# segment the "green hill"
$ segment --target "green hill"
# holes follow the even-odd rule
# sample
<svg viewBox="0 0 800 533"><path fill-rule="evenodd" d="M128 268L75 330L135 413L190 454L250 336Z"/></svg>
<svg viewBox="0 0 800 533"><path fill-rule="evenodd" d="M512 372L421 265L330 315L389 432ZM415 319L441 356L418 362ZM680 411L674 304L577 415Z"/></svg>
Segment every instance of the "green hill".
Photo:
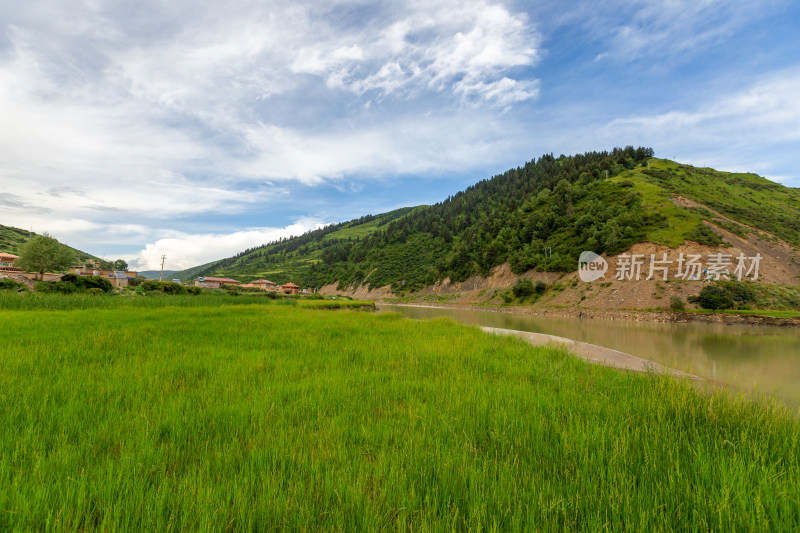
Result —
<svg viewBox="0 0 800 533"><path fill-rule="evenodd" d="M20 246L30 238L28 237L35 235L34 233L14 227L8 226L0 225L0 250L7 253L16 254L18 251Z"/></svg>
<svg viewBox="0 0 800 533"><path fill-rule="evenodd" d="M573 271L582 250L616 254L639 242L649 241L674 247L689 239L707 244L718 244L722 239L701 222L707 219L741 234L745 229L704 208L672 201L677 195L706 206L734 220L768 232L796 246L800 246L800 192L752 174L726 173L653 158L653 149L628 147L607 152L593 152L569 157L546 155L474 185L437 204L404 209L347 222L246 251L234 257L192 269L190 275L220 275L247 281L261 277L280 283L291 280L303 286L318 287L330 283L366 283L373 287L391 285L395 292L415 291L442 279L463 280L474 274L486 274L495 266L508 261L516 274L532 268L547 271ZM189 278L189 270L175 277Z"/></svg>
<svg viewBox="0 0 800 533"><path fill-rule="evenodd" d="M0 225L0 251L13 254L17 254L21 246L30 238L38 234L10 226ZM79 261L94 260L100 260L100 258L74 248L69 247L76 255Z"/></svg>
<svg viewBox="0 0 800 533"><path fill-rule="evenodd" d="M284 239L253 249L248 249L233 257L200 265L177 273L173 276L182 280L188 280L201 276L236 276L237 280L247 282L260 278L266 278L281 284L296 279L304 279L308 272L326 260L330 260L329 252L357 244L391 222L407 215L416 209L425 208L421 206L417 208L403 208L376 216L370 215L346 222L330 225L320 229L311 231L301 236Z"/></svg>

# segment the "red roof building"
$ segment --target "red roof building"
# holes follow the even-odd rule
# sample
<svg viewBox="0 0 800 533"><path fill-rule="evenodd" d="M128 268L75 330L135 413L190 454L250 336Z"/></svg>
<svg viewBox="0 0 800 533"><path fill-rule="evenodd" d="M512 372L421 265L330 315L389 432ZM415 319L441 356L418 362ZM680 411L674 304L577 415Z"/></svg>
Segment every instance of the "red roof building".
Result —
<svg viewBox="0 0 800 533"><path fill-rule="evenodd" d="M14 261L20 257L15 255L2 252L0 252L0 271L13 272L18 272L22 270L13 266Z"/></svg>
<svg viewBox="0 0 800 533"><path fill-rule="evenodd" d="M266 291L273 291L277 290L277 284L269 280L260 279L255 281L254 281L249 284L256 288Z"/></svg>
<svg viewBox="0 0 800 533"><path fill-rule="evenodd" d="M225 285L237 285L240 283L236 280L228 278L206 277L199 277L195 280L194 285L198 287L209 288L219 288Z"/></svg>
<svg viewBox="0 0 800 533"><path fill-rule="evenodd" d="M291 282L290 282L281 286L280 290L285 294L299 294L299 286Z"/></svg>

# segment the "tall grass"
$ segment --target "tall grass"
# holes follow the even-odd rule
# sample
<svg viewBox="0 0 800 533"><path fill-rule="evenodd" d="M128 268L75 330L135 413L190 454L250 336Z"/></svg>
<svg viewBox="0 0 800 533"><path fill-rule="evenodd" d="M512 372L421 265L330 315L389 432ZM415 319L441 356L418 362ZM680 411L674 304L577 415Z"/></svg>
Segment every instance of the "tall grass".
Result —
<svg viewBox="0 0 800 533"><path fill-rule="evenodd" d="M445 320L418 323L395 315L303 309L298 304L77 310L70 312L0 312L0 530L340 530L630 530L796 530L800 525L798 449L800 430L796 416L782 408L698 391L685 382L652 375L636 375L588 365L560 350L533 348L515 339L495 337Z"/></svg>
<svg viewBox="0 0 800 533"><path fill-rule="evenodd" d="M205 291L199 295L170 295L155 291L143 295L132 292L101 294L76 293L72 294L60 294L29 292L18 293L9 291L0 291L0 311L40 310L71 310L103 308L107 309L127 307L140 308L193 307L243 305L297 305L308 308L325 308L332 309L374 307L374 302L339 299L340 300L318 300L286 297L272 300L263 293L255 293L231 294L220 291Z"/></svg>

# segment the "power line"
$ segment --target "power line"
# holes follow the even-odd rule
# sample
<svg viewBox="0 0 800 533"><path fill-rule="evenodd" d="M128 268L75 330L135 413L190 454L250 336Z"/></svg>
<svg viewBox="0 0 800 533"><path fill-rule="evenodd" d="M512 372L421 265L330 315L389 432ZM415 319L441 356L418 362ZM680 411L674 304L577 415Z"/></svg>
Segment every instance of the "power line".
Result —
<svg viewBox="0 0 800 533"><path fill-rule="evenodd" d="M162 281L163 276L164 264L166 257L166 255L162 254L161 259L162 260L161 265L161 270L160 274L159 281Z"/></svg>

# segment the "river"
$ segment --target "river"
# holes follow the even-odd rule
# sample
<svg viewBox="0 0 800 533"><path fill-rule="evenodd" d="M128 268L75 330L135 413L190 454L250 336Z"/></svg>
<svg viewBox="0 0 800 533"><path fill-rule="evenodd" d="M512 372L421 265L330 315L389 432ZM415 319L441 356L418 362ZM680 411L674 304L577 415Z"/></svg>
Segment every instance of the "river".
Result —
<svg viewBox="0 0 800 533"><path fill-rule="evenodd" d="M532 316L508 313L467 309L419 307L385 304L378 304L378 312L396 312L413 319L429 319L439 317L448 317L465 324L485 326L549 334L608 347L706 378L760 394L775 395L777 399L793 407L800 407L800 328L793 328L695 323L670 323Z"/></svg>

